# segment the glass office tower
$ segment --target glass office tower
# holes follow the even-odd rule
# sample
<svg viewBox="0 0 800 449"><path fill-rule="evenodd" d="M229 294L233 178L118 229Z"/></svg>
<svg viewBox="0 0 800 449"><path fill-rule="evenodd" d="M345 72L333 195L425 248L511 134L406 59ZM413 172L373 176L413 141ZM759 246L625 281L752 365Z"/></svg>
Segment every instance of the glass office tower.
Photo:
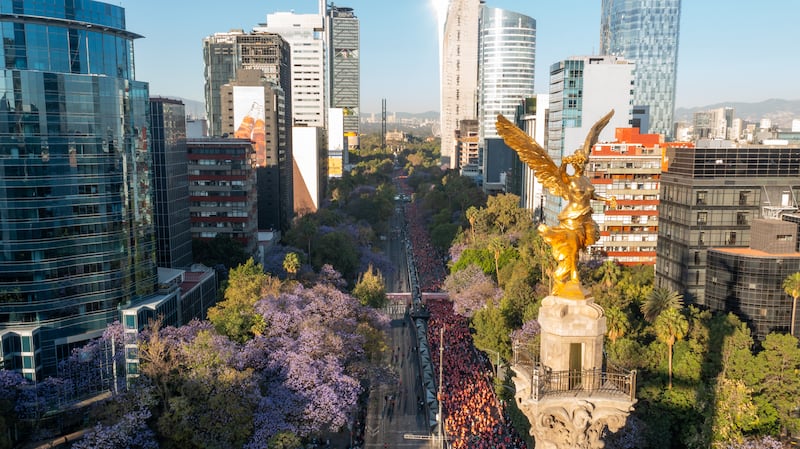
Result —
<svg viewBox="0 0 800 449"><path fill-rule="evenodd" d="M498 137L495 125L497 114L502 114L512 120L521 101L534 95L536 21L532 18L522 14L497 8L484 7L481 13L479 33L479 105L480 135L481 140Z"/></svg>
<svg viewBox="0 0 800 449"><path fill-rule="evenodd" d="M636 73L634 99L634 106L649 106L649 129L642 129L641 133L656 133L672 137L677 66L681 0L602 0L601 23L601 54L620 56L636 64Z"/></svg>
<svg viewBox="0 0 800 449"><path fill-rule="evenodd" d="M359 132L360 97L360 28L359 21L352 8L340 7L331 4L328 9L329 53L330 62L329 67L330 73L331 107L344 109L344 132L349 135L358 136Z"/></svg>
<svg viewBox="0 0 800 449"><path fill-rule="evenodd" d="M188 164L186 144L186 116L184 103L176 99L158 97L150 99L150 129L154 179L153 196L155 204L154 215L157 244L157 263L159 267L182 269L188 268L193 264L191 229L189 210L189 195Z"/></svg>
<svg viewBox="0 0 800 449"><path fill-rule="evenodd" d="M148 84L134 81L132 42L138 36L125 29L124 8L89 0L0 0L0 31L3 36L0 81L0 321L4 367L21 371L29 379L53 373L58 360L66 357L71 349L100 334L107 324L118 319L118 306L154 291L157 280L151 187L152 173L148 137Z"/></svg>

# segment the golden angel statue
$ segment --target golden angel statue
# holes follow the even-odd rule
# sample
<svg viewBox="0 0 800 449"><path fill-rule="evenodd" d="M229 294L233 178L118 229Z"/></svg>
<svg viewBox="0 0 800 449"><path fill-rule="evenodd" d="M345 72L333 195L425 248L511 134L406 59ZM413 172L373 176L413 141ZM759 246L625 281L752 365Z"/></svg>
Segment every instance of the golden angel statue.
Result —
<svg viewBox="0 0 800 449"><path fill-rule="evenodd" d="M597 241L599 237L599 230L596 222L592 218L591 200L608 202L612 208L616 208L616 199L612 197L607 199L596 194L593 185L584 173L591 149L597 141L600 133L614 114L612 110L593 126L587 136L583 147L576 150L574 154L563 158L560 167L556 166L545 150L527 134L501 115L498 115L496 126L498 133L504 140L534 172L535 176L550 193L562 197L567 202L566 206L558 215L559 225L551 227L541 223L538 228L539 233L550 246L557 265L553 275L554 286L551 294L570 299L584 299L585 295L580 282L577 265L580 252ZM569 165L574 169L572 175L568 171Z"/></svg>

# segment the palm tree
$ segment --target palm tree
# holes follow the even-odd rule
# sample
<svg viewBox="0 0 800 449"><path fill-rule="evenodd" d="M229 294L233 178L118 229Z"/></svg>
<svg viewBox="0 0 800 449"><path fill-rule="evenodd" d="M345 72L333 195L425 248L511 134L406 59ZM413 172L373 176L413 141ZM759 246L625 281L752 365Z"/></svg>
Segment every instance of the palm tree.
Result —
<svg viewBox="0 0 800 449"><path fill-rule="evenodd" d="M307 244L307 260L311 261L311 247L313 238L317 234L318 230L318 224L309 217L301 217L296 224L298 232L302 241L303 239Z"/></svg>
<svg viewBox="0 0 800 449"><path fill-rule="evenodd" d="M617 339L624 336L629 329L630 325L627 315L622 310L617 307L611 307L606 310L607 328L607 334L612 343L615 343Z"/></svg>
<svg viewBox="0 0 800 449"><path fill-rule="evenodd" d="M598 269L601 275L600 282L606 289L613 287L617 282L620 276L621 276L622 270L619 265L613 259L608 259Z"/></svg>
<svg viewBox="0 0 800 449"><path fill-rule="evenodd" d="M499 258L502 253L508 248L508 244L504 238L499 236L494 236L496 237L492 237L488 243L488 249L493 253L495 264L495 271L496 277L499 284Z"/></svg>
<svg viewBox="0 0 800 449"><path fill-rule="evenodd" d="M795 334L796 311L797 305L797 301L800 296L800 272L796 272L796 273L789 275L782 284L785 292L793 298L793 302L790 329L790 335L794 336Z"/></svg>
<svg viewBox="0 0 800 449"><path fill-rule="evenodd" d="M475 236L475 224L480 213L480 212L475 206L471 206L465 211L465 215L470 225L471 236L473 243Z"/></svg>
<svg viewBox="0 0 800 449"><path fill-rule="evenodd" d="M294 252L290 252L285 255L283 262L283 267L287 272L291 278L294 278L300 266L300 260L298 254Z"/></svg>
<svg viewBox="0 0 800 449"><path fill-rule="evenodd" d="M669 388L672 389L672 369L673 347L676 341L680 340L687 334L689 325L688 321L684 315L676 308L668 308L661 313L655 318L654 328L657 338L668 346L668 360Z"/></svg>
<svg viewBox="0 0 800 449"><path fill-rule="evenodd" d="M646 321L652 324L661 313L668 309L680 309L683 305L683 296L672 290L664 288L654 288L647 297L645 301L641 306L641 311Z"/></svg>

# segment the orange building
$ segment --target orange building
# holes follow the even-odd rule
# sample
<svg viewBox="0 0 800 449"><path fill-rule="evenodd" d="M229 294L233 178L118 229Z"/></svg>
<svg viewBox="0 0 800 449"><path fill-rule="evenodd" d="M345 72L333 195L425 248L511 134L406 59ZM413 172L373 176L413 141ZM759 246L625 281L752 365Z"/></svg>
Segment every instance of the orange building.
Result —
<svg viewBox="0 0 800 449"><path fill-rule="evenodd" d="M594 219L599 225L601 238L589 249L591 254L602 254L624 265L635 265L639 264L654 265L656 260L656 244L658 232L658 211L660 180L664 157L665 142L660 134L640 134L638 128L616 128L614 142L596 144L593 148L586 171L596 189L596 193L603 197L617 197L617 208L611 209L598 202L594 204ZM692 145L691 143L678 143L670 142L669 147Z"/></svg>

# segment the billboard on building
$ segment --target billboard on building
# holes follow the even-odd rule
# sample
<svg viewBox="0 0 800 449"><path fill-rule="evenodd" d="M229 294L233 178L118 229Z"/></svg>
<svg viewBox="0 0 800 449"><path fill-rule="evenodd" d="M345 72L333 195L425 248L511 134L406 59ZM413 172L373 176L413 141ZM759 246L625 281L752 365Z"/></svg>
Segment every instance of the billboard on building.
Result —
<svg viewBox="0 0 800 449"><path fill-rule="evenodd" d="M256 163L257 167L266 167L266 138L265 133L264 86L233 86L233 110L234 122L236 130L234 134L235 138L245 138L253 141L256 153Z"/></svg>
<svg viewBox="0 0 800 449"><path fill-rule="evenodd" d="M330 108L328 119L328 176L331 178L338 178L342 177L343 172L344 152L347 151L345 144L344 129L344 110L341 108Z"/></svg>

